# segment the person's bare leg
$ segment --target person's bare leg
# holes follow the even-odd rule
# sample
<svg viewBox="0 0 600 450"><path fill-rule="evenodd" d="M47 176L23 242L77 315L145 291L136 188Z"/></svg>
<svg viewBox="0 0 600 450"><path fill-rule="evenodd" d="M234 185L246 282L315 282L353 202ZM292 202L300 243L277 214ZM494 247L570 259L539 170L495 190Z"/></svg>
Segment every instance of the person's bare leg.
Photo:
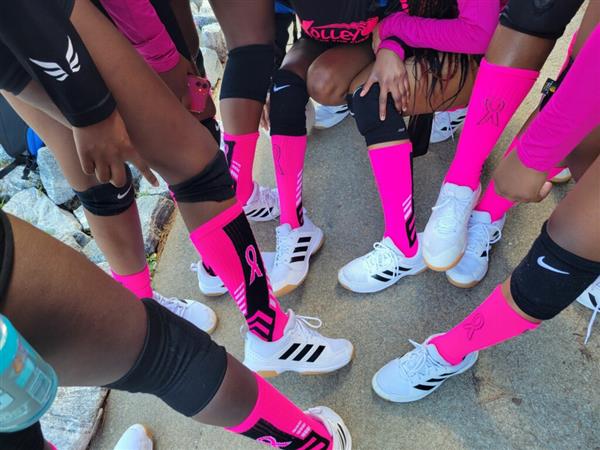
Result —
<svg viewBox="0 0 600 450"><path fill-rule="evenodd" d="M93 235L100 249L105 256L111 268L117 273L125 275L138 273L144 269L146 262L140 221L137 207L135 202L130 208L121 214L105 217L96 215L84 209L87 218ZM15 110L36 132L54 153L68 182L73 189L81 192L99 184L96 177L84 174L81 168L74 141L72 131L42 112L25 103L17 98L9 95L7 99Z"/></svg>
<svg viewBox="0 0 600 450"><path fill-rule="evenodd" d="M513 67L532 70L540 70L546 61L555 44L556 40L544 39L519 32L501 25L499 25L496 30L486 52L486 60L493 64L501 66Z"/></svg>
<svg viewBox="0 0 600 450"><path fill-rule="evenodd" d="M62 386L100 386L109 384L123 377L132 367L142 350L146 334L147 322L144 306L127 290L112 280L82 255L19 219L9 216L15 240L15 262L9 290L0 305L0 310L55 369ZM255 375L229 355L226 376L217 394L203 411L195 417L196 420L218 426L232 426L241 423L249 414L256 402L257 392ZM48 268L48 272L40 271L40 267ZM31 261L39 263L34 266Z"/></svg>

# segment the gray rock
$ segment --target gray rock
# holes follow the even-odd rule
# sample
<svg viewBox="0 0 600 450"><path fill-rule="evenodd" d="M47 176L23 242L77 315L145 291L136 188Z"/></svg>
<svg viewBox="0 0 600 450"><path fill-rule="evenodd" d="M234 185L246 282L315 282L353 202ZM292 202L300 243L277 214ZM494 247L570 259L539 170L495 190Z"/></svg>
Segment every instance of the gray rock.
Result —
<svg viewBox="0 0 600 450"><path fill-rule="evenodd" d="M156 176L159 182L159 186L157 187L152 186L145 178L142 178L138 189L138 196L143 197L143 196L152 195L169 196L169 189L168 185L164 179L155 173Z"/></svg>
<svg viewBox="0 0 600 450"><path fill-rule="evenodd" d="M149 196L140 197L137 202L141 220L146 256L155 252L161 239L166 227L169 223L175 207L174 202L170 199L160 196L153 195Z"/></svg>
<svg viewBox="0 0 600 450"><path fill-rule="evenodd" d="M29 172L27 179L23 179L25 166L18 166L2 179L0 181L0 196L4 201L8 201L12 197L21 191L32 188L37 188L42 185L38 174L34 172Z"/></svg>
<svg viewBox="0 0 600 450"><path fill-rule="evenodd" d="M203 27L200 38L200 43L202 47L206 47L215 50L218 56L220 61L224 63L227 57L227 49L224 36L220 26L217 22Z"/></svg>
<svg viewBox="0 0 600 450"><path fill-rule="evenodd" d="M217 85L218 81L223 78L224 68L223 64L220 60L218 55L213 49L205 47L201 47L200 50L202 52L204 60L204 64L207 76L213 87Z"/></svg>
<svg viewBox="0 0 600 450"><path fill-rule="evenodd" d="M217 20L215 16L211 14L212 15L194 15L194 17L193 18L197 28L201 30L205 27L209 25L217 22Z"/></svg>
<svg viewBox="0 0 600 450"><path fill-rule="evenodd" d="M81 225L72 214L59 208L44 194L40 191L34 188L29 188L18 193L11 198L2 209L6 212L14 215L28 222L65 243L78 250L81 250L78 241L84 242L85 238L81 230Z"/></svg>
<svg viewBox="0 0 600 450"><path fill-rule="evenodd" d="M47 147L43 147L38 152L37 160L41 179L43 185L49 198L57 205L61 205L68 202L74 198L75 194L64 176L60 167L51 150Z"/></svg>
<svg viewBox="0 0 600 450"><path fill-rule="evenodd" d="M73 213L81 225L82 229L85 233L90 231L90 227L86 216L85 215L83 206L80 206L80 207L74 210Z"/></svg>
<svg viewBox="0 0 600 450"><path fill-rule="evenodd" d="M103 409L108 390L104 388L92 387L94 388L73 387L71 388L59 388L57 397L49 411L42 417L41 421L44 437L55 445L59 450L86 450L100 422L104 409Z"/></svg>
<svg viewBox="0 0 600 450"><path fill-rule="evenodd" d="M14 158L7 153L2 146L1 144L0 147L0 166L5 166L11 163L12 162Z"/></svg>
<svg viewBox="0 0 600 450"><path fill-rule="evenodd" d="M111 276L112 276L111 269L109 263L105 261L97 264L97 267L104 271L107 274Z"/></svg>
<svg viewBox="0 0 600 450"><path fill-rule="evenodd" d="M106 259L104 255L97 245L96 240L90 240L88 244L83 248L83 252L86 257L91 261L96 264L100 264L106 262Z"/></svg>

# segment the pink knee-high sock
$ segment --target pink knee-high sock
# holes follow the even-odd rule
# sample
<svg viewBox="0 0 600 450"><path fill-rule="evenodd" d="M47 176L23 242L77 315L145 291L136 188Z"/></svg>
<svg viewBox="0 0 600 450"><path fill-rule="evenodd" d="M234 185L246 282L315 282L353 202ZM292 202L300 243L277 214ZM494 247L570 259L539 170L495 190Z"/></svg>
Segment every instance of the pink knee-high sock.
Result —
<svg viewBox="0 0 600 450"><path fill-rule="evenodd" d="M143 270L137 273L129 275L121 275L111 270L112 275L114 279L141 299L144 298L153 298L153 290L151 284L150 270L147 264Z"/></svg>
<svg viewBox="0 0 600 450"><path fill-rule="evenodd" d="M329 450L333 448L332 437L324 425L313 417L303 412L293 403L276 389L258 375L256 375L258 390L258 397L254 408L250 414L241 424L227 429L232 432L243 435L264 444L277 448L285 448L303 450Z"/></svg>
<svg viewBox="0 0 600 450"><path fill-rule="evenodd" d="M390 146L369 150L369 156L381 199L385 223L385 229L384 236L389 237L407 258L414 256L418 250L418 244L415 223L412 177L412 146L409 142Z"/></svg>
<svg viewBox="0 0 600 450"><path fill-rule="evenodd" d="M307 142L307 136L295 136L273 135L272 140L273 156L278 190L280 202L280 224L288 223L293 229L300 227L303 223L302 189L303 187L303 171Z"/></svg>
<svg viewBox="0 0 600 450"><path fill-rule="evenodd" d="M490 63L484 58L481 63L469 104L469 108L463 130L460 136L456 154L444 181L464 186L468 186L475 190L478 186L482 169L485 161L493 149L500 135L513 115L532 87L539 75L538 71L500 66Z"/></svg>
<svg viewBox="0 0 600 450"><path fill-rule="evenodd" d="M288 318L274 295L268 279L260 252L251 229L239 203L236 203L190 233L190 238L203 260L221 279L236 302L245 319L251 332L265 341L275 341L282 337Z"/></svg>
<svg viewBox="0 0 600 450"><path fill-rule="evenodd" d="M527 331L537 328L540 324L528 321L516 313L509 305L502 292L502 286L498 285L486 300L459 324L444 334L435 338L430 341L437 349L440 355L449 363L453 365L459 364L467 354L493 346L522 334Z"/></svg>
<svg viewBox="0 0 600 450"><path fill-rule="evenodd" d="M258 132L242 135L232 135L224 132L223 136L225 147L225 151L231 174L236 183L236 197L244 206L252 194L254 188L253 177L253 167L259 133Z"/></svg>

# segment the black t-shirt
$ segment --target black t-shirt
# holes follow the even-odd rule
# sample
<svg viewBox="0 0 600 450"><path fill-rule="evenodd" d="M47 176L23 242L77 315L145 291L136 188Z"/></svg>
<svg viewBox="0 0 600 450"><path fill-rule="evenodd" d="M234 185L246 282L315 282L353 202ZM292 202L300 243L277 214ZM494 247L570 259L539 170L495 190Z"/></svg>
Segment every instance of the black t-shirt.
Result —
<svg viewBox="0 0 600 450"><path fill-rule="evenodd" d="M356 44L367 40L383 15L389 0L285 0L281 2L294 10L300 19L302 29L307 36L318 41L335 43Z"/></svg>

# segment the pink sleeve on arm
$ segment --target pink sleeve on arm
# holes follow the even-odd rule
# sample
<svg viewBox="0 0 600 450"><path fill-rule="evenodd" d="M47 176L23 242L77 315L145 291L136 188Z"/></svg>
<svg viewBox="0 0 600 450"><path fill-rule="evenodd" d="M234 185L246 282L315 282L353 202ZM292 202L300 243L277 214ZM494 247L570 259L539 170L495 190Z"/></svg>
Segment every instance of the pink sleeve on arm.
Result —
<svg viewBox="0 0 600 450"><path fill-rule="evenodd" d="M446 52L473 54L484 54L487 48L499 20L500 6L499 0L458 0L459 16L454 19L434 19L411 16L404 12L398 12L387 17L381 22L379 32L382 44L386 38L394 37L398 38L411 47L418 48L430 48ZM385 48L389 47L379 46Z"/></svg>
<svg viewBox="0 0 600 450"><path fill-rule="evenodd" d="M179 61L179 54L167 31L157 15L149 0L101 0L102 4L119 29L123 33L149 65L157 72L161 73L172 69Z"/></svg>
<svg viewBox="0 0 600 450"><path fill-rule="evenodd" d="M546 172L557 165L561 161L592 131L600 124L600 91L597 84L600 79L600 26L597 26L590 36L558 89L550 100L525 131L517 143L517 151L520 159L524 165L535 170Z"/></svg>

